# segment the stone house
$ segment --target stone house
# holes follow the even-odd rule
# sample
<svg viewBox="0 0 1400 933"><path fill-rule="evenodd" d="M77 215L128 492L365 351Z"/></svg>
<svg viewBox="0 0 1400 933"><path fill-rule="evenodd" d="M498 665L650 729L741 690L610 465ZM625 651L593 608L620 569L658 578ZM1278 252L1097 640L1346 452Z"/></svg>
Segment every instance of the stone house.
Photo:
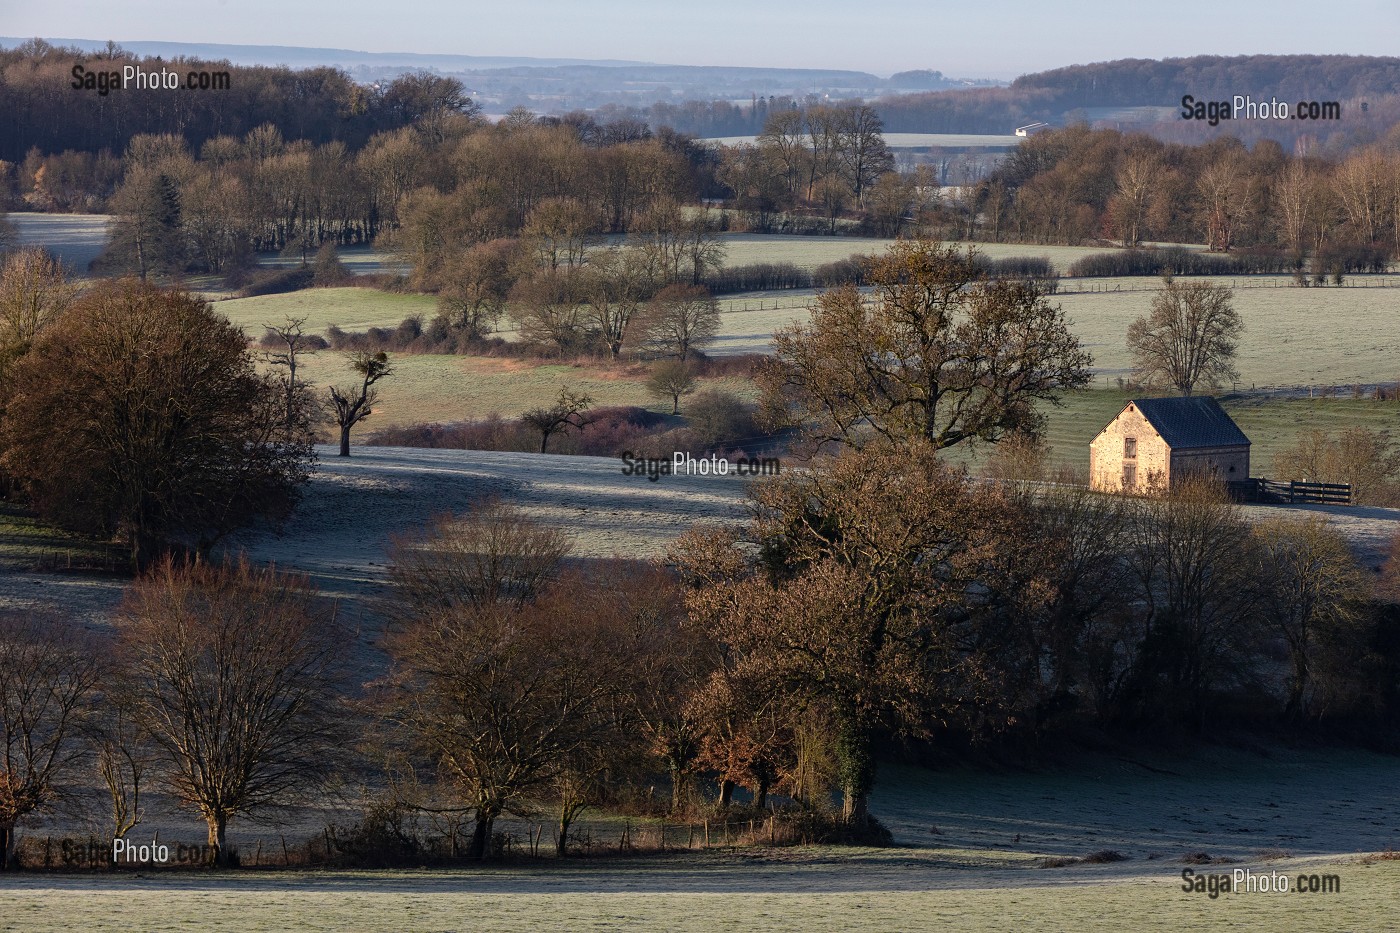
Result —
<svg viewBox="0 0 1400 933"><path fill-rule="evenodd" d="M1100 491L1144 493L1173 484L1190 475L1210 474L1226 482L1247 481L1250 470L1250 441L1213 397L1176 397L1132 400L1090 443L1090 487Z"/></svg>

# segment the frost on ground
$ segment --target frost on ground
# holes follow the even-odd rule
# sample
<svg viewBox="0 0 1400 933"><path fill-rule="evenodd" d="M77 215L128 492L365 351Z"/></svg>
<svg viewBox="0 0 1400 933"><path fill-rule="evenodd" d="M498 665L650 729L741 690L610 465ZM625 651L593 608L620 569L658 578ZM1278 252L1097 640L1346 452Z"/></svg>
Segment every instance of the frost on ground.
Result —
<svg viewBox="0 0 1400 933"><path fill-rule="evenodd" d="M745 480L738 477L667 476L656 482L622 475L622 461L614 458L379 447L355 447L350 458L341 458L329 447L318 449L319 462L304 499L280 535L265 531L239 534L225 550L245 549L251 558L305 571L331 596L379 595L387 581L386 548L392 536L423 526L436 514L462 511L493 495L523 508L530 516L569 533L575 557L658 557L675 538L696 524L719 524L742 520Z"/></svg>

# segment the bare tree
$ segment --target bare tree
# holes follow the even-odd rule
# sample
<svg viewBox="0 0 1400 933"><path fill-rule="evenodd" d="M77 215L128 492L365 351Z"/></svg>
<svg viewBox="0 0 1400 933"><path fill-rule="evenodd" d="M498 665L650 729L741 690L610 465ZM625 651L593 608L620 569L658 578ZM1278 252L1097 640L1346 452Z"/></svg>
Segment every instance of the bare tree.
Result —
<svg viewBox="0 0 1400 933"><path fill-rule="evenodd" d="M464 514L438 516L422 531L394 537L389 551L391 579L400 605L415 614L424 615L461 606L480 607L503 603L521 603L531 600L554 578L570 548L565 533L539 524L514 507L489 499Z"/></svg>
<svg viewBox="0 0 1400 933"><path fill-rule="evenodd" d="M695 391L697 381L690 367L678 360L663 360L654 364L647 385L647 392L657 399L670 399L673 403L673 415L679 415L679 398Z"/></svg>
<svg viewBox="0 0 1400 933"><path fill-rule="evenodd" d="M1126 248L1136 248L1141 242L1143 228L1161 169L1160 160L1152 152L1139 151L1126 153L1115 174L1116 191L1110 206L1110 213L1119 232L1122 245Z"/></svg>
<svg viewBox="0 0 1400 933"><path fill-rule="evenodd" d="M65 792L65 781L85 750L80 731L89 712L89 702L99 680L101 649L70 627L53 620L15 614L0 615L0 755L0 872L13 866L19 824L33 815L50 812Z"/></svg>
<svg viewBox="0 0 1400 933"><path fill-rule="evenodd" d="M112 810L112 837L119 840L145 820L141 793L155 765L156 747L133 715L130 698L119 691L107 691L101 700L101 707L93 718L89 732L96 759L98 773L107 791Z"/></svg>
<svg viewBox="0 0 1400 933"><path fill-rule="evenodd" d="M1201 383L1215 389L1223 382L1239 378L1234 366L1238 338L1243 330L1243 323L1232 303L1232 288L1209 282L1181 283L1168 278L1153 300L1150 314L1134 321L1128 329L1127 340L1138 377L1146 382L1161 378L1185 396L1190 396Z"/></svg>
<svg viewBox="0 0 1400 933"><path fill-rule="evenodd" d="M362 376L359 383L346 386L332 386L327 390L336 422L340 430L340 456L350 457L350 432L355 425L372 414L379 397L376 383L394 373L387 354L383 352L373 353L361 350L350 357L351 368Z"/></svg>
<svg viewBox="0 0 1400 933"><path fill-rule="evenodd" d="M314 335L306 334L304 325L308 318L287 316L281 325L267 324L264 346L272 340L278 348L265 353L265 359L271 365L285 368L287 373L283 381L286 409L286 422L288 426L295 425L314 404L314 400L306 390L308 384L296 378L301 355L313 355L324 343Z"/></svg>
<svg viewBox="0 0 1400 933"><path fill-rule="evenodd" d="M340 683L338 661L346 639L331 610L322 606L308 579L254 566L245 559L217 566L201 562L181 566L168 558L135 584L121 610L119 648L124 673L122 681L134 717L159 746L165 778L174 792L204 818L217 863L227 865L231 858L226 832L231 819L287 806L323 785L333 771L340 742L336 698Z"/></svg>
<svg viewBox="0 0 1400 933"><path fill-rule="evenodd" d="M692 352L714 341L719 329L719 312L717 304L706 288L692 285L670 285L658 292L648 305L643 318L639 322L646 345L657 352L676 357L683 363L687 362Z"/></svg>
<svg viewBox="0 0 1400 933"><path fill-rule="evenodd" d="M530 796L551 787L561 794L558 851L566 851L571 822L595 797L592 788L601 776L623 722L618 715L628 664L627 616L604 594L589 599L590 585L576 578L560 582L532 602L464 603L411 616L389 646L396 665L384 703L388 718L406 729L421 752L429 756L446 784L475 819L470 854L481 859L493 855L493 824L505 812L528 812Z"/></svg>
<svg viewBox="0 0 1400 933"><path fill-rule="evenodd" d="M1287 646L1292 663L1284 714L1298 721L1318 713L1316 670L1326 666L1326 656L1338 644L1353 640L1367 616L1368 583L1343 536L1323 520L1315 517L1305 521L1275 519L1258 524L1253 528L1259 547L1262 610L1265 618Z"/></svg>
<svg viewBox="0 0 1400 933"><path fill-rule="evenodd" d="M594 253L583 275L587 306L586 316L598 339L613 359L618 358L625 341L630 338L633 322L643 307L645 296L654 288L645 258L636 248L609 248Z"/></svg>
<svg viewBox="0 0 1400 933"><path fill-rule="evenodd" d="M564 386L551 406L529 409L520 416L523 422L541 433L540 453L546 453L549 438L557 433L563 433L569 430L580 430L592 421L587 413L594 400L584 393L575 393Z"/></svg>

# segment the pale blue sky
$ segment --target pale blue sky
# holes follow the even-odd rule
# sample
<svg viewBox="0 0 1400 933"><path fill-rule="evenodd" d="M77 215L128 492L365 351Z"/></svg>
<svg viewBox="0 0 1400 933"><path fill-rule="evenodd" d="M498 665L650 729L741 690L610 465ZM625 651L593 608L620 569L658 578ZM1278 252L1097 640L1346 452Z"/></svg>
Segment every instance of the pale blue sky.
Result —
<svg viewBox="0 0 1400 933"><path fill-rule="evenodd" d="M1147 4L1127 0L959 0L803 0L507 0L500 2L417 0L0 0L0 35L334 47L376 51L628 59L670 63L849 68L884 74L912 68L934 68L955 76L1002 77L1063 65L1128 57L1156 58L1197 54L1303 53L1396 54L1400 23L1398 0L1335 0L1325 3L1286 3L1251 0L1189 0Z"/></svg>

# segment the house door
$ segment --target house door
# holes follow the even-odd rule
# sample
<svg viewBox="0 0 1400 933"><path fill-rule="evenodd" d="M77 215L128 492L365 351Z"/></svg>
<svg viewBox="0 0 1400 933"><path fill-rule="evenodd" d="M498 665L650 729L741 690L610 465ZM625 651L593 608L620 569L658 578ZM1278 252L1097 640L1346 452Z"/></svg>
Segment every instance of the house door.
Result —
<svg viewBox="0 0 1400 933"><path fill-rule="evenodd" d="M1133 489L1137 486L1136 475L1136 464L1124 464L1123 471L1122 485L1124 489Z"/></svg>

